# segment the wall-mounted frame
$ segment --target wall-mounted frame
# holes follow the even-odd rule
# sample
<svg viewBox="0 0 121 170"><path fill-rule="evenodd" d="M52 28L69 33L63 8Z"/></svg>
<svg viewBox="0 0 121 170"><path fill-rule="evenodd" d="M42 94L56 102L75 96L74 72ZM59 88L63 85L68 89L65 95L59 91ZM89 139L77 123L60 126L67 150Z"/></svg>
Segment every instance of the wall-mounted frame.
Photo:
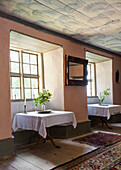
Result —
<svg viewBox="0 0 121 170"><path fill-rule="evenodd" d="M119 80L119 70L117 70L116 73L116 78L115 79L116 83L119 83L120 85Z"/></svg>
<svg viewBox="0 0 121 170"><path fill-rule="evenodd" d="M65 55L65 83L66 85L75 86L86 86L87 84L87 68L88 60L83 59L67 55Z"/></svg>

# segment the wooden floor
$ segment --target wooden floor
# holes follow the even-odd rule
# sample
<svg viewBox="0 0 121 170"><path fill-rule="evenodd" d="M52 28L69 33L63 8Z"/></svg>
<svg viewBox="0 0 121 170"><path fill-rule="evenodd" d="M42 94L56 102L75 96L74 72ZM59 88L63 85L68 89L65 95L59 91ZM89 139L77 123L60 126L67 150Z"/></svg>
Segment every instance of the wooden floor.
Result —
<svg viewBox="0 0 121 170"><path fill-rule="evenodd" d="M57 144L62 147L60 149L53 147L53 145L48 141L45 143L41 143L38 149L34 150L30 150L29 148L17 150L16 155L13 156L13 157L3 160L0 161L0 170L15 170L13 169L22 170L49 170L54 167L60 164L64 163L73 159L79 156L91 151L95 149L96 148L85 144L80 144L76 142L72 142L72 139L67 139L61 140L57 139L59 140L55 140L56 144ZM119 124L112 124L110 125L114 128L112 129L108 129L105 127L99 126L92 129L92 133L95 131L105 131L109 132L120 133L121 135L121 124L117 123Z"/></svg>

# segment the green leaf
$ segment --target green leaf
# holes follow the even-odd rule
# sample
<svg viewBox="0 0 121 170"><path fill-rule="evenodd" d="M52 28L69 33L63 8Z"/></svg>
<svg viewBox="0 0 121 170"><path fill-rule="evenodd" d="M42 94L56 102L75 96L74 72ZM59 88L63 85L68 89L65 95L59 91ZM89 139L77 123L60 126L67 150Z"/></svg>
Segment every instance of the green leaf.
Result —
<svg viewBox="0 0 121 170"><path fill-rule="evenodd" d="M50 102L50 101L52 94L48 91L50 90L44 90L42 94L40 91L38 95L40 95L33 101L35 105L34 106L34 107L38 107L38 104L42 105L41 104L47 105L46 104L46 102Z"/></svg>
<svg viewBox="0 0 121 170"><path fill-rule="evenodd" d="M108 88L102 92L101 91L101 95L99 97L101 105L102 104L106 97L110 95L110 88Z"/></svg>

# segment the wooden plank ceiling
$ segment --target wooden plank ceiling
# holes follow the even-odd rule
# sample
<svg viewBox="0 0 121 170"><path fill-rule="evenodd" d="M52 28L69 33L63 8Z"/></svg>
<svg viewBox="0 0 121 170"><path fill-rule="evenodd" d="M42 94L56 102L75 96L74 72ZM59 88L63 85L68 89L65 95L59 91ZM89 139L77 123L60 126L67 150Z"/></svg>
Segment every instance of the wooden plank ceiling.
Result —
<svg viewBox="0 0 121 170"><path fill-rule="evenodd" d="M117 53L121 54L121 1L119 0L20 0L0 0L0 10L12 15L16 16L31 22L50 29L70 36L74 38L90 44L104 48Z"/></svg>

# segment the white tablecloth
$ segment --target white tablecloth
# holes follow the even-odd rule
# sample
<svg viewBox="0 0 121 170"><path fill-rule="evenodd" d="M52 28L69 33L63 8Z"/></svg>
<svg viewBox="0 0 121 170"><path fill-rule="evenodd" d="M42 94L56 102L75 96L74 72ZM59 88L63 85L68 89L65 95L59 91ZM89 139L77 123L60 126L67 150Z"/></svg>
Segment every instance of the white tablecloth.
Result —
<svg viewBox="0 0 121 170"><path fill-rule="evenodd" d="M104 117L108 117L106 118L109 119L112 113L121 112L121 105L110 105L110 104L106 106L101 105L97 104L88 104L88 115L92 115Z"/></svg>
<svg viewBox="0 0 121 170"><path fill-rule="evenodd" d="M38 112L28 112L27 114L23 113L16 113L13 120L12 127L13 131L15 131L20 128L23 129L29 130L33 130L38 131L41 136L45 138L46 138L47 134L46 129L46 127L50 127L56 125L67 123L71 124L75 129L77 125L77 124L76 120L75 115L73 112L63 111L53 111L50 113L42 114L38 114Z"/></svg>

